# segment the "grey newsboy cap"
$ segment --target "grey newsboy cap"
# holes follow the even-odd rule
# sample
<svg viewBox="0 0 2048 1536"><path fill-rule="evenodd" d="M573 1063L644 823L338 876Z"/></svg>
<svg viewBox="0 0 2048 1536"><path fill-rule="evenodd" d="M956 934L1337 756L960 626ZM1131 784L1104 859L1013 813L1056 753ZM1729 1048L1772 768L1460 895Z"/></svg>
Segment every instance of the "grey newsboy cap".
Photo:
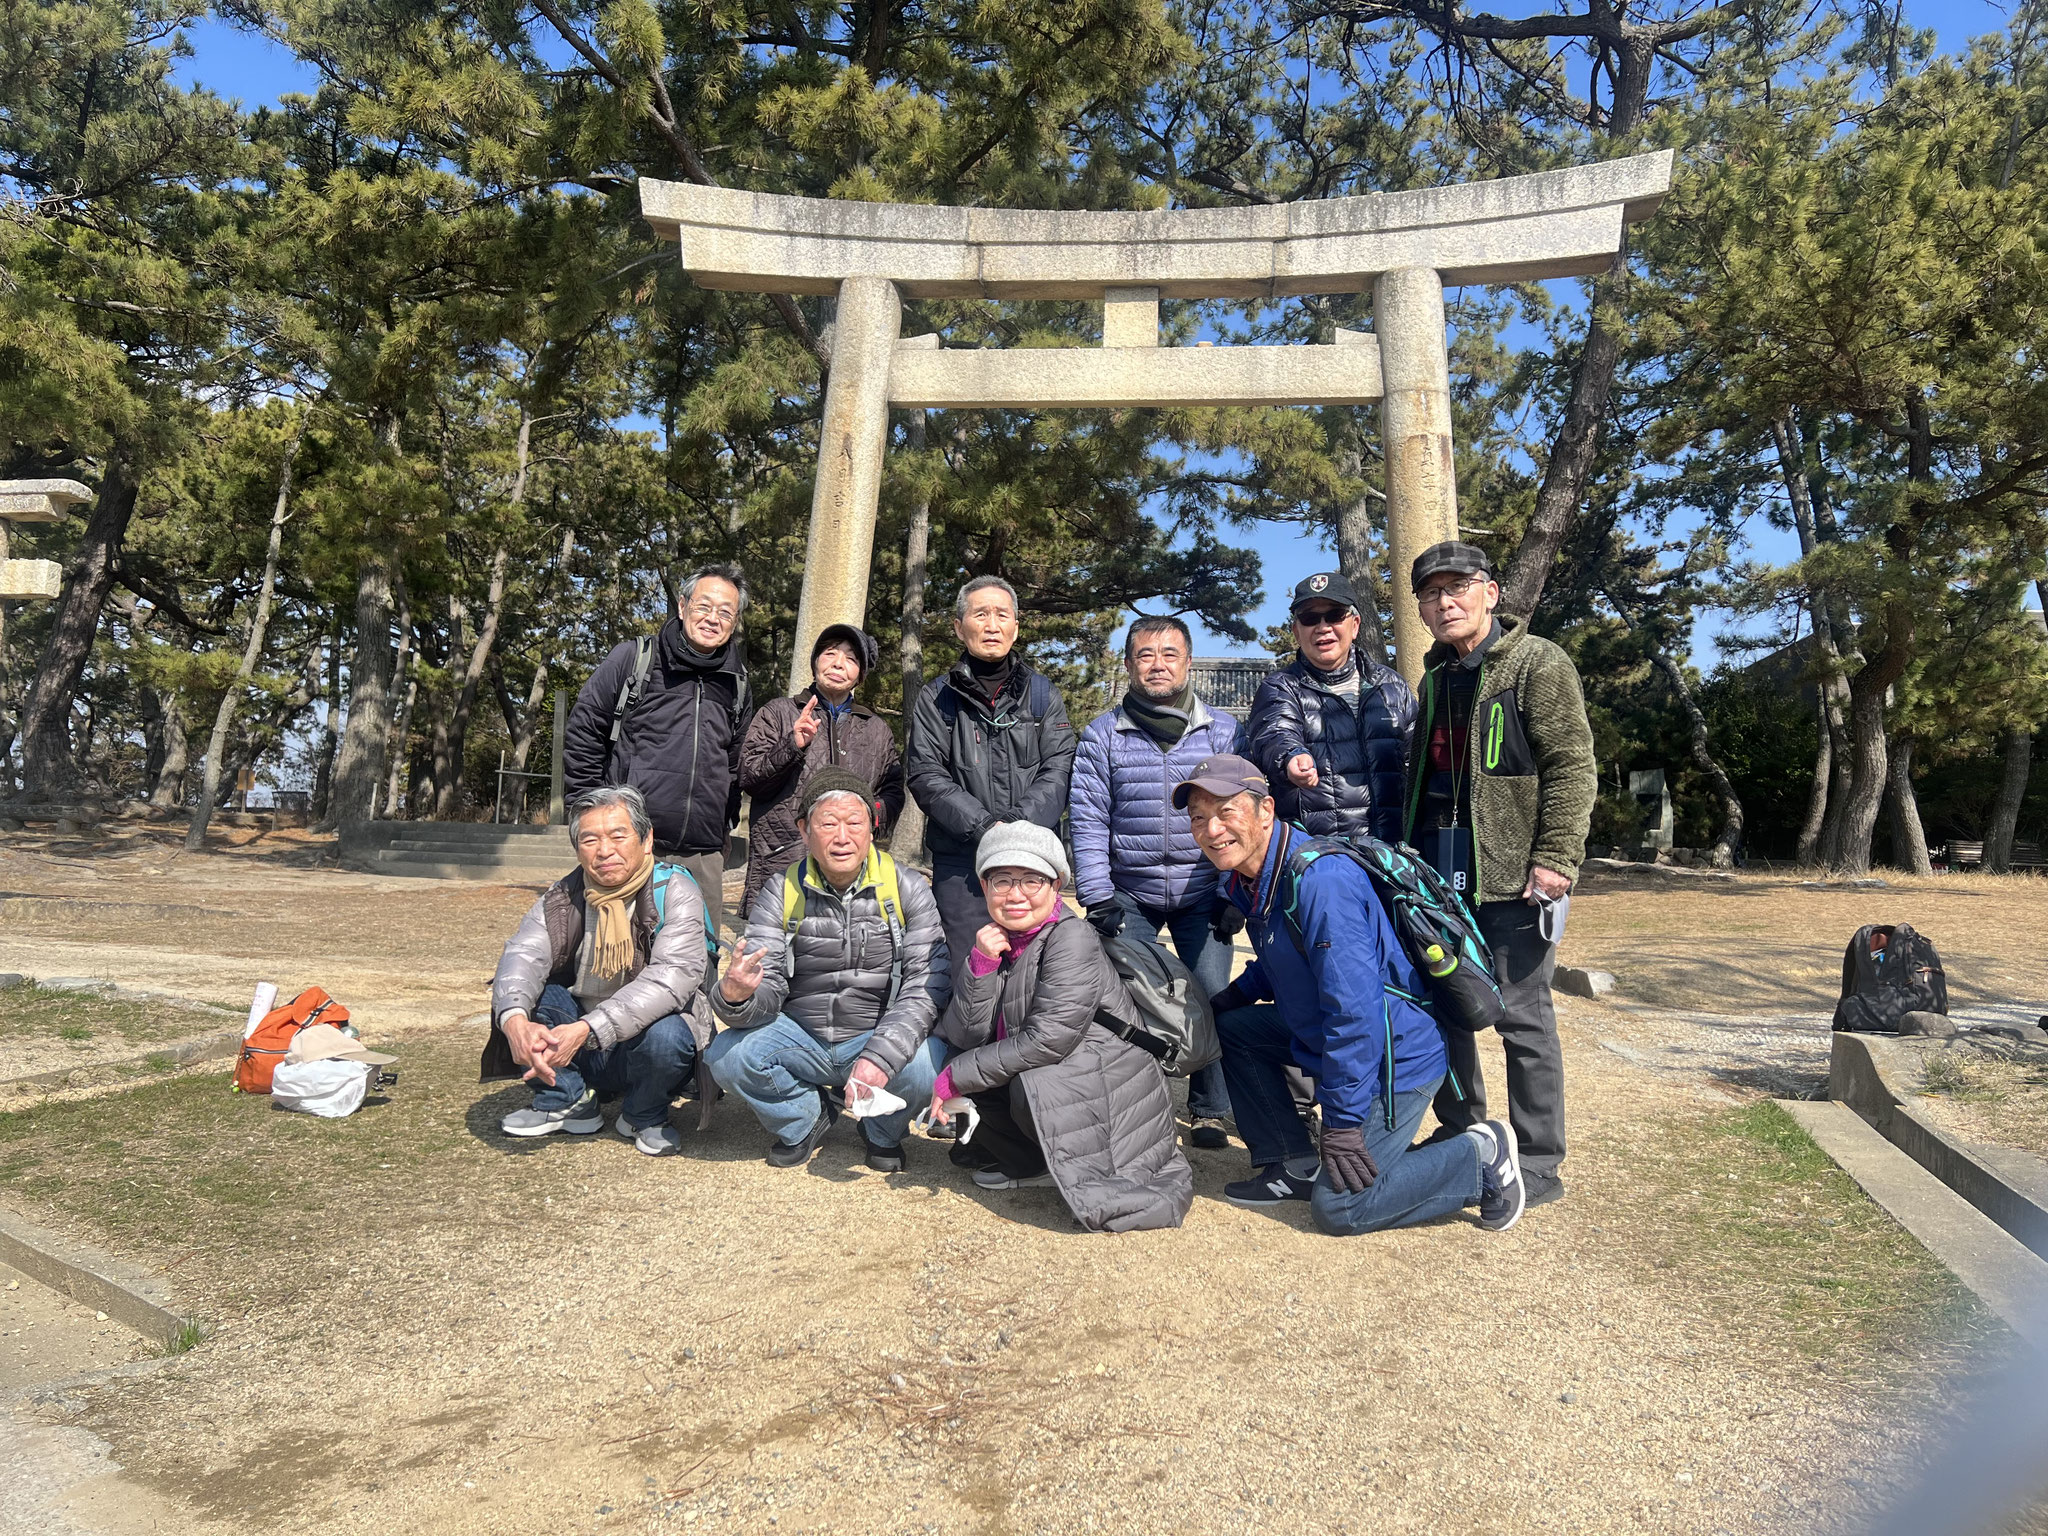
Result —
<svg viewBox="0 0 2048 1536"><path fill-rule="evenodd" d="M975 866L977 878L994 868L1011 867L1037 871L1064 885L1071 873L1065 851L1057 834L1051 830L1031 822L1011 821L994 825L983 836L977 848Z"/></svg>
<svg viewBox="0 0 2048 1536"><path fill-rule="evenodd" d="M1431 577L1444 573L1496 577L1489 558L1484 550L1473 544L1454 540L1440 542L1423 551L1414 561L1411 568L1411 591L1418 592Z"/></svg>

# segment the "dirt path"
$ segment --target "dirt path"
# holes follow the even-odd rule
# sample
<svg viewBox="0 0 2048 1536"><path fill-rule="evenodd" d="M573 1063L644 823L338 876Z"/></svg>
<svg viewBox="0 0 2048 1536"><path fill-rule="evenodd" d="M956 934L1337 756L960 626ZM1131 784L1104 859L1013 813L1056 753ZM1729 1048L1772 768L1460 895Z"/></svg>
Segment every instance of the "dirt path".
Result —
<svg viewBox="0 0 2048 1536"><path fill-rule="evenodd" d="M1913 1243L1749 1106L1811 1052L1762 1012L1732 1023L1568 1002L1562 1012L1574 1137L1567 1199L1497 1237L1461 1221L1341 1243L1312 1233L1302 1212L1239 1212L1218 1195L1246 1167L1241 1150L1196 1154L1198 1201L1183 1230L1109 1238L1077 1233L1051 1193L984 1194L922 1141L903 1176L872 1175L843 1127L807 1171L766 1168L763 1133L729 1103L677 1159L645 1160L610 1135L575 1144L504 1142L491 1128L519 1091L478 1088L467 1013L527 892L250 868L223 856L154 877L154 901L219 901L233 885L242 918L192 937L146 922L99 955L125 981L187 965L225 990L288 955L308 980L341 977L400 1038L401 1084L388 1103L338 1125L275 1114L191 1077L135 1090L111 1125L102 1102L0 1116L0 1185L31 1214L159 1266L220 1331L156 1376L74 1395L39 1422L92 1436L186 1531L690 1532L1816 1531L1870 1510L1911 1470L1962 1350L2004 1338ZM1591 892L1574 906L1570 953L1635 980L1660 977L1680 1010L1721 967L1679 937L1755 896L1677 892L1661 934L1647 932L1644 896ZM1829 908L1789 967L1818 979L1847 910ZM24 969L11 947L50 941L0 928L0 964Z"/></svg>

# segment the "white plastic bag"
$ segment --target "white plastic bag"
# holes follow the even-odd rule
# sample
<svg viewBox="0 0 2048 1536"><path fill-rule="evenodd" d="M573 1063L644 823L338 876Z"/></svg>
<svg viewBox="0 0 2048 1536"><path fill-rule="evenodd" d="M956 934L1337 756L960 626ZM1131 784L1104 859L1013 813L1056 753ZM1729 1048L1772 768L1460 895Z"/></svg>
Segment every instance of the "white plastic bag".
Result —
<svg viewBox="0 0 2048 1536"><path fill-rule="evenodd" d="M366 1096L370 1080L378 1070L373 1064L340 1059L328 1059L308 1062L282 1062L274 1069L272 1095L274 1106L330 1118L346 1117L360 1107Z"/></svg>
<svg viewBox="0 0 2048 1536"><path fill-rule="evenodd" d="M978 1126L980 1117L978 1109L972 1099L964 1096L955 1096L945 1100L942 1107L950 1122L957 1123L964 1117L966 1125L958 1131L957 1140L961 1145L968 1144ZM928 1106L913 1122L917 1128L928 1131L935 1122L930 1107Z"/></svg>
<svg viewBox="0 0 2048 1536"><path fill-rule="evenodd" d="M878 1088L857 1079L846 1084L846 1115L852 1119L885 1116L907 1108L906 1101L885 1088Z"/></svg>

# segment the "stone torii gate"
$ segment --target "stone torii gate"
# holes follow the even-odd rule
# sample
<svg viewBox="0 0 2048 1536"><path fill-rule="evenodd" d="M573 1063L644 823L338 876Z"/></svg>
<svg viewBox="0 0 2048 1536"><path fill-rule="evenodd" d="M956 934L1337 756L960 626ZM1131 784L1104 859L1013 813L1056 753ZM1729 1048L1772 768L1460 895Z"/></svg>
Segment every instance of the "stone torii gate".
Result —
<svg viewBox="0 0 2048 1536"><path fill-rule="evenodd" d="M656 231L678 239L684 268L704 287L838 297L791 686L807 683L810 642L830 622L863 624L890 408L1098 408L1357 404L1382 400L1390 556L1397 579L1418 551L1457 534L1443 287L1598 274L1610 264L1627 224L1650 215L1670 186L1670 151L1551 172L1409 192L1266 206L1141 212L1063 212L853 202L772 195L642 179L642 211ZM1160 348L1159 299L1270 299L1372 290L1374 332L1339 332L1331 345ZM900 336L902 297L1102 300L1101 348L943 350L936 335ZM1429 639L1409 602L1393 603L1399 669L1414 681Z"/></svg>

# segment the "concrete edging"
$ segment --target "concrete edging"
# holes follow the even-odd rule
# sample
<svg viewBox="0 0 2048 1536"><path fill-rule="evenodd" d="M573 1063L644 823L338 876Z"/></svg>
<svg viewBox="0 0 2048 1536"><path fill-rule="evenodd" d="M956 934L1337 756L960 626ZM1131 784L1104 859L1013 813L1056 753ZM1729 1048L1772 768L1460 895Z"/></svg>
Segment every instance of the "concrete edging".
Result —
<svg viewBox="0 0 2048 1536"><path fill-rule="evenodd" d="M1832 1037L1829 1098L1846 1104L1883 1136L2041 1258L2048 1259L2048 1187L2027 1189L2021 1183L2033 1183L2017 1165L2008 1172L1991 1166L1982 1155L1945 1135L1914 1112L1897 1082L1889 1041L1837 1030Z"/></svg>
<svg viewBox="0 0 2048 1536"><path fill-rule="evenodd" d="M85 1073L88 1080L75 1086L96 1086L91 1076L162 1057L175 1069L203 1062L234 1057L239 1051L243 1036L240 1029L231 1031L171 1044L141 1054L104 1059L0 1081L0 1094L70 1086L73 1078ZM0 1110L5 1108L4 1100L0 1100Z"/></svg>
<svg viewBox="0 0 2048 1536"><path fill-rule="evenodd" d="M180 1311L168 1291L154 1279L110 1256L78 1246L0 1207L0 1260L61 1294L104 1313L162 1346L172 1343L192 1319Z"/></svg>
<svg viewBox="0 0 2048 1536"><path fill-rule="evenodd" d="M2048 1346L2048 1264L1881 1135L1846 1104L1833 1101L1774 1100L1859 1187L1929 1251L2016 1334L2038 1346Z"/></svg>

